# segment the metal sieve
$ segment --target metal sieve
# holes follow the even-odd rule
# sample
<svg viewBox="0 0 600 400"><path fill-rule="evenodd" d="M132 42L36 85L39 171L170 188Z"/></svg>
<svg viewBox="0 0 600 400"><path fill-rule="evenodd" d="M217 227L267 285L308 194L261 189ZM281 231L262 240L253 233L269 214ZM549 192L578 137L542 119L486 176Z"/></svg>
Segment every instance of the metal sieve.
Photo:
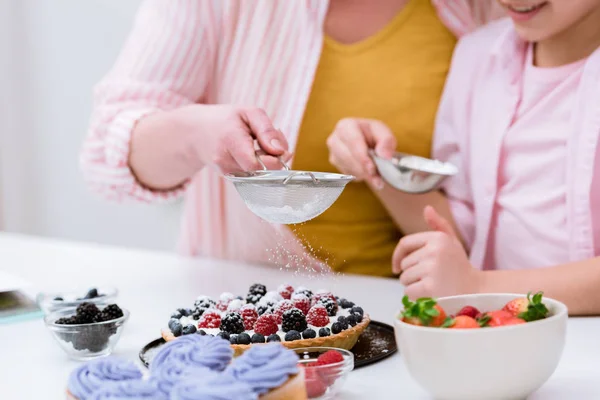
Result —
<svg viewBox="0 0 600 400"><path fill-rule="evenodd" d="M286 224L297 224L313 219L328 209L339 197L347 183L353 180L353 176L333 173L298 171L290 170L286 163L279 157L279 160L285 170L268 170L259 156L268 154L261 150L255 152L258 162L263 166L263 171L232 173L224 176L232 182L247 206L254 214L271 223Z"/></svg>

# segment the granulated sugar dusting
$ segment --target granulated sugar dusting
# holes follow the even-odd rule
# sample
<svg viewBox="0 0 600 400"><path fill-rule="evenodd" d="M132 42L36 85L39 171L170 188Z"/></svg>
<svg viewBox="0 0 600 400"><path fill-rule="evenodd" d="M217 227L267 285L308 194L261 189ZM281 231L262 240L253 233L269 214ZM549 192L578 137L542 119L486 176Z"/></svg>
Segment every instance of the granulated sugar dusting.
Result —
<svg viewBox="0 0 600 400"><path fill-rule="evenodd" d="M457 173L457 168L453 165L449 163L444 162L437 160L433 160L425 158L414 156L409 156L401 158L398 162L398 166L414 169L420 171L444 175L452 175Z"/></svg>

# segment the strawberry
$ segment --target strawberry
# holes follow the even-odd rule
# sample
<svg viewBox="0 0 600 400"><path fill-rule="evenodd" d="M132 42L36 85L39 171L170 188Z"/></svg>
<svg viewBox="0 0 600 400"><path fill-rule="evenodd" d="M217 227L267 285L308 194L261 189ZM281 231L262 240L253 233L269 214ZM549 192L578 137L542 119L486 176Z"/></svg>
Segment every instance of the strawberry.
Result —
<svg viewBox="0 0 600 400"><path fill-rule="evenodd" d="M411 302L408 298L408 296L404 296L402 300L404 307L404 309L401 314L402 321L409 324L435 327L439 327L443 325L446 319L446 314L442 307L438 305L434 299L430 298L420 298L415 301L417 302Z"/></svg>
<svg viewBox="0 0 600 400"><path fill-rule="evenodd" d="M479 320L480 325L483 327L494 327L503 326L506 322L514 317L512 314L504 310L496 310L489 312L485 313Z"/></svg>
<svg viewBox="0 0 600 400"><path fill-rule="evenodd" d="M503 309L504 310L510 313L514 316L529 322L546 318L549 311L542 301L543 296L543 292L538 292L532 296L529 292L526 297L512 300L505 305Z"/></svg>
<svg viewBox="0 0 600 400"><path fill-rule="evenodd" d="M219 328L221 323L221 316L217 310L206 310L200 318L198 324L198 328L206 328L204 329L213 328Z"/></svg>
<svg viewBox="0 0 600 400"><path fill-rule="evenodd" d="M243 319L244 323L244 328L247 330L252 330L258 318L258 312L256 311L256 307L252 304L247 304L241 307L239 312Z"/></svg>
<svg viewBox="0 0 600 400"><path fill-rule="evenodd" d="M265 337L267 337L272 334L275 334L278 330L278 326L276 321L276 317L272 314L263 314L257 319L254 325L254 329L255 333L259 333Z"/></svg>
<svg viewBox="0 0 600 400"><path fill-rule="evenodd" d="M282 323L282 316L284 312L293 308L295 308L294 303L290 300L282 300L275 306L273 314L277 317L277 323L280 324Z"/></svg>
<svg viewBox="0 0 600 400"><path fill-rule="evenodd" d="M287 284L283 284L278 287L277 291L281 296L284 299L291 299L292 294L294 293L294 289L291 285Z"/></svg>
<svg viewBox="0 0 600 400"><path fill-rule="evenodd" d="M317 304L311 308L307 314L306 319L309 324L318 327L323 327L327 325L330 321L326 308L321 304Z"/></svg>
<svg viewBox="0 0 600 400"><path fill-rule="evenodd" d="M459 315L453 318L448 318L442 327L446 327L450 329L475 329L480 328L479 322L473 318L467 315Z"/></svg>
<svg viewBox="0 0 600 400"><path fill-rule="evenodd" d="M455 315L458 316L468 316L474 319L480 314L479 310L477 308L470 306L465 306Z"/></svg>
<svg viewBox="0 0 600 400"><path fill-rule="evenodd" d="M292 300L294 307L295 307L301 310L304 315L307 315L311 307L311 302L307 297L303 296L301 297L297 297Z"/></svg>
<svg viewBox="0 0 600 400"><path fill-rule="evenodd" d="M524 324L526 323L526 321L520 318L519 318L514 317L509 319L504 322L503 326L513 325Z"/></svg>
<svg viewBox="0 0 600 400"><path fill-rule="evenodd" d="M310 399L314 398L318 398L326 393L328 387L322 380L315 368L311 368L311 364L317 364L315 363L308 364L300 364L305 367L304 371L305 375L305 383L307 394Z"/></svg>

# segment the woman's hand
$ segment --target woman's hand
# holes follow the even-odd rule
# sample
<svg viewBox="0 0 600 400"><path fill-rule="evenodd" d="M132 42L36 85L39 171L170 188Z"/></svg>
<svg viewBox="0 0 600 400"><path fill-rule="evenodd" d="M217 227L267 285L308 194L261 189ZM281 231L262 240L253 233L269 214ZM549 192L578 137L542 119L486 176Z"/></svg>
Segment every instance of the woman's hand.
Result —
<svg viewBox="0 0 600 400"><path fill-rule="evenodd" d="M383 182L378 175L376 167L369 154L369 149L374 149L377 155L384 158L391 158L396 148L396 140L391 130L381 121L365 119L349 119L340 120L327 140L327 145L330 152L329 160L341 173L353 175L360 181L366 181L377 188L383 188Z"/></svg>
<svg viewBox="0 0 600 400"><path fill-rule="evenodd" d="M423 297L437 297L476 292L482 272L473 268L462 245L449 222L439 215L434 208L427 206L424 211L424 218L432 231L408 235L401 239L394 253L392 264L394 273L401 273L400 281L405 287L405 294L412 299Z"/></svg>

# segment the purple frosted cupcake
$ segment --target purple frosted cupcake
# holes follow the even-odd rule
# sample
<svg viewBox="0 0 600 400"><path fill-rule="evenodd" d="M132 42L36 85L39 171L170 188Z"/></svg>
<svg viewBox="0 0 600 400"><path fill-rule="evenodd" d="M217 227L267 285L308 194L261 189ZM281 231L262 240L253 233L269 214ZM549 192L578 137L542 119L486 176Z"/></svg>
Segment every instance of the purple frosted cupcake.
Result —
<svg viewBox="0 0 600 400"><path fill-rule="evenodd" d="M230 346L229 342L216 337L203 336L199 335L185 335L165 344L152 361L151 366L151 371L161 366L174 360L181 364L206 368L217 371L223 371L231 361L233 356L233 351Z"/></svg>
<svg viewBox="0 0 600 400"><path fill-rule="evenodd" d="M104 386L123 381L142 380L142 374L139 368L132 362L114 357L109 357L88 362L75 369L71 374L68 381L67 392L67 398L79 400L88 400L94 391Z"/></svg>
<svg viewBox="0 0 600 400"><path fill-rule="evenodd" d="M248 384L237 380L230 375L220 374L212 377L208 377L201 379L188 378L181 381L173 387L170 396L170 400L195 400L199 399L206 400L254 400L259 399L257 395Z"/></svg>
<svg viewBox="0 0 600 400"><path fill-rule="evenodd" d="M128 380L105 385L101 388L93 392L89 399L92 400L168 400L168 396L161 391L155 383L145 380Z"/></svg>

